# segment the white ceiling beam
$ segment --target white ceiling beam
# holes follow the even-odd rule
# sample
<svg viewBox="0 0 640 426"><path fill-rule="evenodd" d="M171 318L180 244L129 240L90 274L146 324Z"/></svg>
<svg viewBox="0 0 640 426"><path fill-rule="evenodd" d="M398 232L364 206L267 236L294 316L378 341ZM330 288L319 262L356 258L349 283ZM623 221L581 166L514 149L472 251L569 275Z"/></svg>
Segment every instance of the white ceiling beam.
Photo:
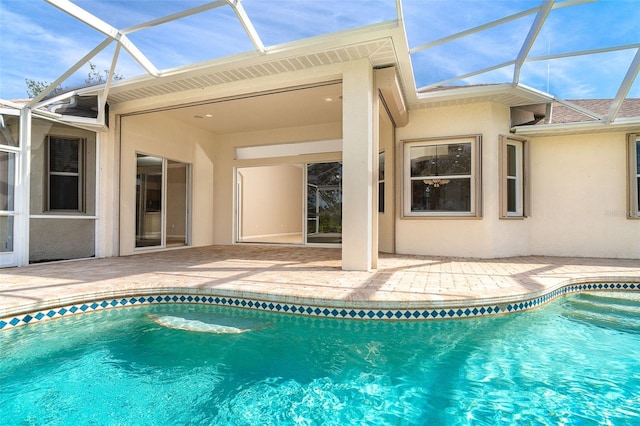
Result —
<svg viewBox="0 0 640 426"><path fill-rule="evenodd" d="M570 52L548 55L539 56L535 57L528 57L525 62L532 62L566 58L579 56L583 56L603 53L607 53L615 51L627 50L640 48L640 43L635 43L633 44L625 45L580 51Z"/></svg>
<svg viewBox="0 0 640 426"><path fill-rule="evenodd" d="M115 73L115 69L117 64L120 51L120 44L117 44L115 50L110 69L107 76L102 95L98 97L98 109L97 122L105 124L105 108L109 92L113 79Z"/></svg>
<svg viewBox="0 0 640 426"><path fill-rule="evenodd" d="M43 101L39 103L34 106L34 109L39 109L47 106L54 103L64 101L71 98L77 94L77 91L73 90L74 91L65 92L59 95L50 98Z"/></svg>
<svg viewBox="0 0 640 426"><path fill-rule="evenodd" d="M146 71L149 74L156 77L160 75L160 72L153 64L132 42L122 33L119 39L119 43Z"/></svg>
<svg viewBox="0 0 640 426"><path fill-rule="evenodd" d="M104 41L77 62L62 75L52 83L44 90L32 99L25 107L33 109L34 105L38 104L42 99L50 93L64 81L75 72L112 42L112 38L107 37Z"/></svg>
<svg viewBox="0 0 640 426"><path fill-rule="evenodd" d="M631 88L640 70L640 49L638 49L621 85L606 117L606 122L610 123L615 120L627 95Z"/></svg>
<svg viewBox="0 0 640 426"><path fill-rule="evenodd" d="M554 98L554 101L559 103L575 111L585 115L601 122L603 122L605 118L603 115L599 114L588 109L575 104L575 103L558 98Z"/></svg>
<svg viewBox="0 0 640 426"><path fill-rule="evenodd" d="M482 25L430 42L410 49L409 53L415 53L424 50L470 35L522 18L535 13L539 11L539 7L535 7ZM551 9L556 9L573 6L597 1L599 0L566 0L559 3L554 3Z"/></svg>
<svg viewBox="0 0 640 426"><path fill-rule="evenodd" d="M633 44L604 48L573 52L569 52L565 53L526 58L525 62L533 62L566 58L570 57L581 56L625 50L636 49L640 49L640 43L635 43ZM435 87L440 86L455 81L461 80L515 64L515 60L513 60L479 70L466 74L454 77L421 87L416 90L419 92L423 92Z"/></svg>
<svg viewBox="0 0 640 426"><path fill-rule="evenodd" d="M206 4L169 15L124 29L120 32L124 34L128 34L156 26L179 19L223 6L228 4L226 0L220 0L212 2Z"/></svg>
<svg viewBox="0 0 640 426"><path fill-rule="evenodd" d="M251 41L255 49L261 53L265 53L266 49L259 36L256 30L242 5L240 0L226 0L233 10L245 30Z"/></svg>
<svg viewBox="0 0 640 426"><path fill-rule="evenodd" d="M68 0L44 0L47 2L80 21L86 24L108 36L114 39L118 38L119 31L115 28L88 12Z"/></svg>
<svg viewBox="0 0 640 426"><path fill-rule="evenodd" d="M513 21L534 13L539 9L536 7L506 17L457 33L451 35L410 49L409 53L414 53L446 43L467 36Z"/></svg>
<svg viewBox="0 0 640 426"><path fill-rule="evenodd" d="M462 75L457 76L449 79L440 81L417 89L418 93L424 92L434 87L442 86L448 83L461 80L492 71L509 66L514 65L515 61L513 60L499 64L479 70Z"/></svg>
<svg viewBox="0 0 640 426"><path fill-rule="evenodd" d="M523 45L519 53L516 58L514 70L513 85L517 85L519 82L521 68L525 61L545 21L553 6L555 0L544 0L541 5Z"/></svg>
<svg viewBox="0 0 640 426"><path fill-rule="evenodd" d="M157 69L135 45L121 32L112 26L76 5L67 0L44 0L82 22L102 33L121 44L144 69L150 74L157 77L160 73Z"/></svg>

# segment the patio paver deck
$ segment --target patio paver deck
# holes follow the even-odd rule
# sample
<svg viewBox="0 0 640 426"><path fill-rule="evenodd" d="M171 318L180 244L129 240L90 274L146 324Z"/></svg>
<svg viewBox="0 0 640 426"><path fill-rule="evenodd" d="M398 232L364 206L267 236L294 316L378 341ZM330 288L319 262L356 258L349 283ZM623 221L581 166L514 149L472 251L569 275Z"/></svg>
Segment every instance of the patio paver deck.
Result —
<svg viewBox="0 0 640 426"><path fill-rule="evenodd" d="M198 294L252 298L289 303L311 303L322 306L379 309L437 308L511 302L543 294L570 283L601 282L625 282L640 283L640 260L528 256L497 259L471 259L381 254L377 270L366 272L342 271L340 264L341 249L258 245L200 247L148 253L131 256L36 265L0 270L0 318L83 301L112 297L149 294L160 291L180 291Z"/></svg>

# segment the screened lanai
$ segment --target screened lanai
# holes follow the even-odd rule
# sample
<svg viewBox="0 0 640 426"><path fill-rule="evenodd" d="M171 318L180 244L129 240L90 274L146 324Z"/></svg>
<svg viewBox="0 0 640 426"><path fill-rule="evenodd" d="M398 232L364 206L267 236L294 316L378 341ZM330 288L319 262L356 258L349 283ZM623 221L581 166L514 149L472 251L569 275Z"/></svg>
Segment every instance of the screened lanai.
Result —
<svg viewBox="0 0 640 426"><path fill-rule="evenodd" d="M319 37L332 37L335 42L352 38L360 31L398 27L398 36L393 39L400 57L388 58L386 62L397 62L410 109L424 103L458 99L462 96L486 96L490 91L504 90L503 84L549 94L555 100L570 106L573 99L611 99L607 114L586 110L598 121L609 124L620 118L624 98L640 96L640 88L636 80L640 65L639 42L636 29L640 10L632 1L552 0L526 0L499 2L471 0L454 2L439 1L361 0L311 2L242 0L171 2L154 1L136 2L45 0L33 2L2 1L2 84L0 98L8 100L24 98L24 78L53 83L28 103L30 109L52 101L52 91L70 92L85 84L88 62L94 63L106 85L100 93L102 104L112 95L117 101L117 87L170 76L208 64L229 64L259 56L265 64L260 69L234 70L228 65L226 75L212 81L203 80L193 84L207 85L312 66L349 57L272 62L265 59L287 50L312 44ZM167 85L154 87L154 93L180 89ZM147 96L151 93L140 90L126 97ZM125 78L113 82L107 75Z"/></svg>
<svg viewBox="0 0 640 426"><path fill-rule="evenodd" d="M134 104L172 95L171 119L197 120L195 127L217 134L305 124L321 125L320 120L345 120L341 94L332 93L313 106L308 96L302 109L296 103L271 100L270 106L254 110L236 88L264 78L274 78L364 60L375 70L395 69L395 98L390 94L387 103L396 101L395 112L401 115L431 107L488 101L504 103L526 118L512 122L512 133L527 135L534 120L537 132L577 129L629 129L640 125L640 111L627 101L639 97L640 42L637 31L640 9L632 1L524 1L500 2L476 0L450 2L406 0L288 1L241 0L168 2L151 0L142 2L49 0L28 2L0 1L0 91L2 124L12 123L11 143L0 141L8 195L0 207L0 222L7 236L5 248L16 246L11 242L30 240L29 211L32 222L42 215L32 210L47 194L30 197L30 188L41 185L42 176L31 177L34 122L74 129L84 147L97 147L89 160L97 185L116 185L108 190L118 192L117 183L98 179L101 143L90 136L114 128L108 109L124 103ZM110 251L118 243L102 236L96 197L84 196L83 203L92 205L80 219L89 240L89 256ZM254 91L250 99L267 99L265 95L287 96L338 85L339 77L276 91ZM216 100L190 102L182 94L221 88ZM567 109L581 117L577 122L555 121L549 105ZM29 244L15 249L9 264L28 264ZM27 96L25 80L38 83L42 90ZM69 214L46 218L70 222ZM148 114L169 111L165 103ZM213 114L225 115L222 121L207 120ZM204 111L203 106L217 108L215 112ZM407 118L393 117L396 125Z"/></svg>

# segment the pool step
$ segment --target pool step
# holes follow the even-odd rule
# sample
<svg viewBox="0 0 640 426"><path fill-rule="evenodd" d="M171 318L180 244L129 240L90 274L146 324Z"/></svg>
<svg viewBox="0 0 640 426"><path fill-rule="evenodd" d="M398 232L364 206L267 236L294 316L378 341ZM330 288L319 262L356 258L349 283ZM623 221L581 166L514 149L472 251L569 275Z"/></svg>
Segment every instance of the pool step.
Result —
<svg viewBox="0 0 640 426"><path fill-rule="evenodd" d="M588 294L582 294L569 301L566 316L571 319L601 327L612 328L620 331L640 333L640 294L627 294L623 297L619 294L612 293L600 294L586 293Z"/></svg>

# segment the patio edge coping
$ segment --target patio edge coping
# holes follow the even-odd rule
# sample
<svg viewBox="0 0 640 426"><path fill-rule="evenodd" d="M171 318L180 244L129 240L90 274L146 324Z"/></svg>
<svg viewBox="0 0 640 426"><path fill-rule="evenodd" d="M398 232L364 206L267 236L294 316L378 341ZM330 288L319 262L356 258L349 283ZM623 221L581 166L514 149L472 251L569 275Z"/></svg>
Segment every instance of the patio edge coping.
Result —
<svg viewBox="0 0 640 426"><path fill-rule="evenodd" d="M591 278L572 278L539 291L501 297L426 301L382 301L314 298L241 291L185 287L130 289L113 292L88 292L66 297L40 301L7 309L0 318L0 332L17 327L64 317L108 309L156 304L206 304L216 306L224 306L324 318L350 319L357 320L416 321L481 317L503 315L537 308L563 295L591 291L640 291L640 277L595 277Z"/></svg>

